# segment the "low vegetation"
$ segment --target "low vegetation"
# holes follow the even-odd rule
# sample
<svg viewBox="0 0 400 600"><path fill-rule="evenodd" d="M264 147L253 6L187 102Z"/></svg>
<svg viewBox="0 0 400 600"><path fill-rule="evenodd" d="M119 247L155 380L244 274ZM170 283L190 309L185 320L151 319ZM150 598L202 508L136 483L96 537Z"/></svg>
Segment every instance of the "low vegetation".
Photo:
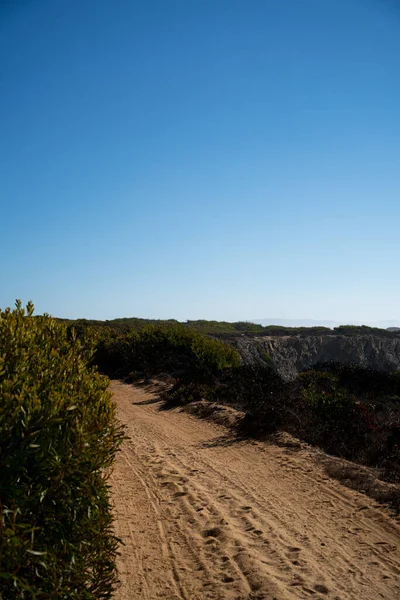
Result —
<svg viewBox="0 0 400 600"><path fill-rule="evenodd" d="M18 599L54 600L59 599L94 600L110 598L116 581L115 566L117 540L113 534L106 473L121 441L122 433L115 423L115 409L108 390L108 380L89 366L94 350L92 342L85 335L79 339L64 325L47 316L32 317L33 307L30 303L25 311L18 302L16 309L0 312L0 596L3 600Z"/></svg>
<svg viewBox="0 0 400 600"><path fill-rule="evenodd" d="M121 335L111 333L100 335L94 360L101 371L111 377L143 377L147 378L164 373L168 373L180 382L203 382L210 381L222 370L229 367L237 367L240 363L240 356L236 350L221 341L202 335L197 332L179 325L148 325L140 330Z"/></svg>
<svg viewBox="0 0 400 600"><path fill-rule="evenodd" d="M400 330L388 329L382 329L365 326L342 325L332 329L323 326L305 327L291 327L276 325L265 326L245 321L235 322L200 320L190 320L181 323L175 320L162 320L131 318L117 318L119 319L101 321L84 319L72 320L61 320L79 332L88 328L95 329L100 332L112 332L116 334L125 334L140 330L149 326L170 327L178 326L204 334L222 338L241 335L256 336L288 336L292 335L303 336L339 335L349 337L361 335L371 335L379 337L394 338L399 337Z"/></svg>

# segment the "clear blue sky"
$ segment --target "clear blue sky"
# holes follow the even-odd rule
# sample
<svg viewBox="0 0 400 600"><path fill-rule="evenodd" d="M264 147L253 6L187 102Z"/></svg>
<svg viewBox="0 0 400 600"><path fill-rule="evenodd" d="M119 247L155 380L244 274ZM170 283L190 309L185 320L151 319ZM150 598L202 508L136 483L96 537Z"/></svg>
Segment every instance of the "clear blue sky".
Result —
<svg viewBox="0 0 400 600"><path fill-rule="evenodd" d="M120 316L235 319L308 317L350 321L400 318L400 10L397 0L0 0L0 150L1 250L0 307L12 304L16 298L33 300L38 311L66 317L109 318Z"/></svg>

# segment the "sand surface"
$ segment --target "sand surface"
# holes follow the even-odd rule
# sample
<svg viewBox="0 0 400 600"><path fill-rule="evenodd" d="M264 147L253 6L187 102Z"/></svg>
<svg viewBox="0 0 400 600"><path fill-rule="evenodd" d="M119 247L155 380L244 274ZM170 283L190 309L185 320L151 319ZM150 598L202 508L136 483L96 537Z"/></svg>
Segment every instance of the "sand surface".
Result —
<svg viewBox="0 0 400 600"><path fill-rule="evenodd" d="M309 451L257 442L235 442L226 428L178 411L162 411L155 392L113 381L112 387L118 407L120 420L126 424L128 438L124 443L111 478L117 534L124 542L118 562L121 584L115 600L145 600L292 599L391 600L400 599L400 526L388 511L361 493L348 489L326 475Z"/></svg>

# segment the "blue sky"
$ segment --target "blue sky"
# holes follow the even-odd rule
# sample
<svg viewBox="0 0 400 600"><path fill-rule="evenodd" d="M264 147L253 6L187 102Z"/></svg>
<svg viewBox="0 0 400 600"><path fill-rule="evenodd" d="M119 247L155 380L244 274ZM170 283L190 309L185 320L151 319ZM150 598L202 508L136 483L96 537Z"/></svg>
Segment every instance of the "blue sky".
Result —
<svg viewBox="0 0 400 600"><path fill-rule="evenodd" d="M232 320L270 317L330 319L347 322L400 318L400 176L400 12L394 0L27 0L0 3L0 152L1 251L0 306L13 305L15 298L32 299L38 311L66 317L108 318L130 316L186 319L209 318Z"/></svg>

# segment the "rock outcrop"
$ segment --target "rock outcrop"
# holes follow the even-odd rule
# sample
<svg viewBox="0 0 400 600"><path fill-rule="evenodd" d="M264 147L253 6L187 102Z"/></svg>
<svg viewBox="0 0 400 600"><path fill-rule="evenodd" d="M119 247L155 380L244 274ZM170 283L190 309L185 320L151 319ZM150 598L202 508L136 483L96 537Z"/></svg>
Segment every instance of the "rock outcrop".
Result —
<svg viewBox="0 0 400 600"><path fill-rule="evenodd" d="M350 336L334 335L324 335L322 336L267 336L249 337L243 336L230 341L237 349L246 363L268 363L274 366L277 372L286 380L293 380L299 372L312 367L319 363L336 362L344 364L354 364L361 367L387 372L400 371L400 337L387 338L371 335Z"/></svg>

